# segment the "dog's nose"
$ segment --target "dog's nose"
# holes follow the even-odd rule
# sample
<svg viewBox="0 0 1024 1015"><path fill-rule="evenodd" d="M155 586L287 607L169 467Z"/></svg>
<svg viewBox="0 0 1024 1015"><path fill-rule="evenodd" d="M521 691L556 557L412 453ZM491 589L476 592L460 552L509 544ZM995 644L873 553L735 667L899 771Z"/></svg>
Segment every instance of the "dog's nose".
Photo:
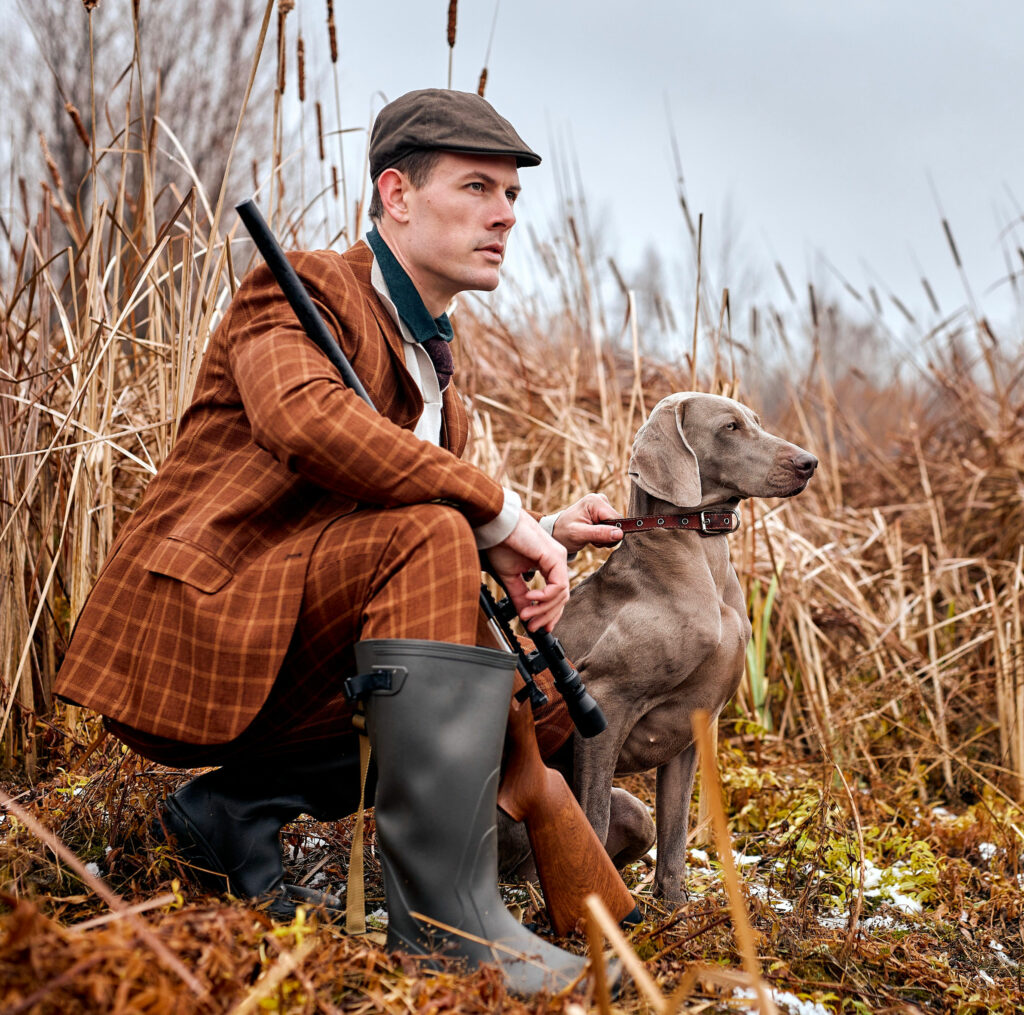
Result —
<svg viewBox="0 0 1024 1015"><path fill-rule="evenodd" d="M792 462L794 468L798 474L808 477L812 476L818 465L818 459L810 453L803 452L793 457Z"/></svg>

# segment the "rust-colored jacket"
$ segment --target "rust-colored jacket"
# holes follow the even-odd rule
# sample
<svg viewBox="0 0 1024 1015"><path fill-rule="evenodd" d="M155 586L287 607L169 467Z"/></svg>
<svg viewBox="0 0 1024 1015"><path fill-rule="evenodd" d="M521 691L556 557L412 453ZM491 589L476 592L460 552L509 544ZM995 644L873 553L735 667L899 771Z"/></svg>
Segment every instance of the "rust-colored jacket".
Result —
<svg viewBox="0 0 1024 1015"><path fill-rule="evenodd" d="M381 415L377 415L346 387L326 358L302 331L266 266L254 270L243 282L210 344L175 446L148 487L140 507L124 525L83 610L57 682L58 694L148 733L192 743L211 744L230 741L246 727L265 700L282 663L297 620L308 561L321 532L333 520L366 505L389 507L442 499L459 507L474 528L492 520L503 508L502 488L478 469L458 459L467 441L467 414L452 384L444 394L442 448L420 440L411 432L422 409L422 398L406 369L401 335L370 283L371 252L361 241L342 256L326 250L290 256Z"/></svg>

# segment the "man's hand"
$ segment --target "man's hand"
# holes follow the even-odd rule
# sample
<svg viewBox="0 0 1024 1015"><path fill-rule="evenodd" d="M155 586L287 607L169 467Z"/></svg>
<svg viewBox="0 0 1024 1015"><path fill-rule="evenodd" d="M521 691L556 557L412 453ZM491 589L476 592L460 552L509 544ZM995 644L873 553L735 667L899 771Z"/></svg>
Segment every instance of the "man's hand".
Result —
<svg viewBox="0 0 1024 1015"><path fill-rule="evenodd" d="M541 627L551 630L558 621L569 596L569 585L565 548L548 535L532 517L524 511L512 532L504 541L485 551L492 567L505 587L523 624L532 632ZM530 589L522 576L524 572L536 570L546 581L543 589Z"/></svg>
<svg viewBox="0 0 1024 1015"><path fill-rule="evenodd" d="M600 546L609 546L622 539L622 530L610 525L603 525L598 523L608 519L619 517L604 494L587 494L581 499L561 512L557 517L553 530L553 537L571 553L577 552L589 544Z"/></svg>

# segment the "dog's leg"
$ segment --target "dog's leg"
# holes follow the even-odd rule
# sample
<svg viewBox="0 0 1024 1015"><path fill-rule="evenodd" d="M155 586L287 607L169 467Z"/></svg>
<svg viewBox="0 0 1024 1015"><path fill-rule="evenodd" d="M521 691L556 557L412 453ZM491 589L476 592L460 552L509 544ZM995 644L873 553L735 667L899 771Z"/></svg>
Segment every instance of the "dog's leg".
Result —
<svg viewBox="0 0 1024 1015"><path fill-rule="evenodd" d="M525 824L514 820L498 807L496 826L498 842L498 862L499 874L505 879L537 881L538 877Z"/></svg>
<svg viewBox="0 0 1024 1015"><path fill-rule="evenodd" d="M607 843L609 829L613 778L622 742L620 730L610 727L598 736L587 740L574 733L574 791L584 812L602 843Z"/></svg>
<svg viewBox="0 0 1024 1015"><path fill-rule="evenodd" d="M696 766L696 746L692 741L687 748L657 770L656 785L657 857L654 884L654 894L673 904L685 902L687 895L685 884L687 843L690 805Z"/></svg>
<svg viewBox="0 0 1024 1015"><path fill-rule="evenodd" d="M621 868L643 857L655 843L656 835L655 823L647 807L643 802L621 787L614 787L611 792L609 829L606 844L606 848L616 867Z"/></svg>

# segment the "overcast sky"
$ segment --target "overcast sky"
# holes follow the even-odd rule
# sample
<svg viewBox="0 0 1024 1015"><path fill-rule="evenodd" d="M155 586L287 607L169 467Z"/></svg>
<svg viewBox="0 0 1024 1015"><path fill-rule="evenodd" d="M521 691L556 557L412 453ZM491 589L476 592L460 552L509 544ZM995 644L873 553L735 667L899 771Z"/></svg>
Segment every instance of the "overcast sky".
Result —
<svg viewBox="0 0 1024 1015"><path fill-rule="evenodd" d="M557 151L575 151L592 215L623 263L637 263L649 243L680 264L687 255L685 224L676 199L671 134L676 134L688 200L694 214L703 213L706 249L714 253L728 240L736 249L728 277L713 280L718 287L750 285L763 300L781 297L773 266L778 260L801 294L809 281L842 291L819 257L822 253L855 288L891 291L925 319L930 315L920 277L926 274L946 314L964 302L964 293L942 231L941 216L947 216L976 297L993 316L1010 302L983 294L1008 273L1001 235L1019 272L1024 266L1014 248L1024 245L1024 135L1019 108L1024 94L1024 2L1020 0L859 0L853 3L765 0L651 0L629 4L586 0L500 0L489 63L487 97L547 160L539 169L525 170L520 221L547 222L556 194ZM366 122L377 91L391 98L413 88L446 84L448 64L445 36L447 0L394 0L387 8L338 0L343 103L349 122ZM454 87L475 91L495 13L495 0L461 0L454 60ZM309 47L323 35L323 4L300 0L297 11Z"/></svg>
<svg viewBox="0 0 1024 1015"><path fill-rule="evenodd" d="M692 249L678 201L672 137L676 138L686 195L693 217L703 213L706 280L715 289L729 286L735 306L788 302L774 267L779 262L805 305L808 283L852 305L835 272L865 296L872 285L883 299L887 321L900 325L889 294L897 296L926 327L940 319L929 307L920 277L927 277L946 316L965 304L965 294L941 226L947 217L979 308L1019 342L1024 314L1014 312L1007 272L1024 270L1024 135L1019 108L1024 96L1024 0L818 0L636 0L460 0L453 86L475 91L492 32L487 97L545 159L542 167L523 170L520 221L544 234L558 204L558 181L577 162L592 222L609 254L627 271L642 264L646 249L655 247L669 269L668 285L692 287ZM383 102L411 89L448 83L447 0L392 0L387 4L334 0L340 45L339 84L344 125L363 129ZM306 42L311 91L324 102L327 124L334 124L334 83L328 71L325 0L299 0L288 19L290 91L285 100L295 109L294 38L300 25ZM507 267L527 287L539 277L522 225L513 239ZM360 178L365 134L346 135L350 179ZM108 13L129 17L128 0L105 0ZM268 72L275 61L273 27L263 57ZM16 12L14 0L0 0L0 23Z"/></svg>

